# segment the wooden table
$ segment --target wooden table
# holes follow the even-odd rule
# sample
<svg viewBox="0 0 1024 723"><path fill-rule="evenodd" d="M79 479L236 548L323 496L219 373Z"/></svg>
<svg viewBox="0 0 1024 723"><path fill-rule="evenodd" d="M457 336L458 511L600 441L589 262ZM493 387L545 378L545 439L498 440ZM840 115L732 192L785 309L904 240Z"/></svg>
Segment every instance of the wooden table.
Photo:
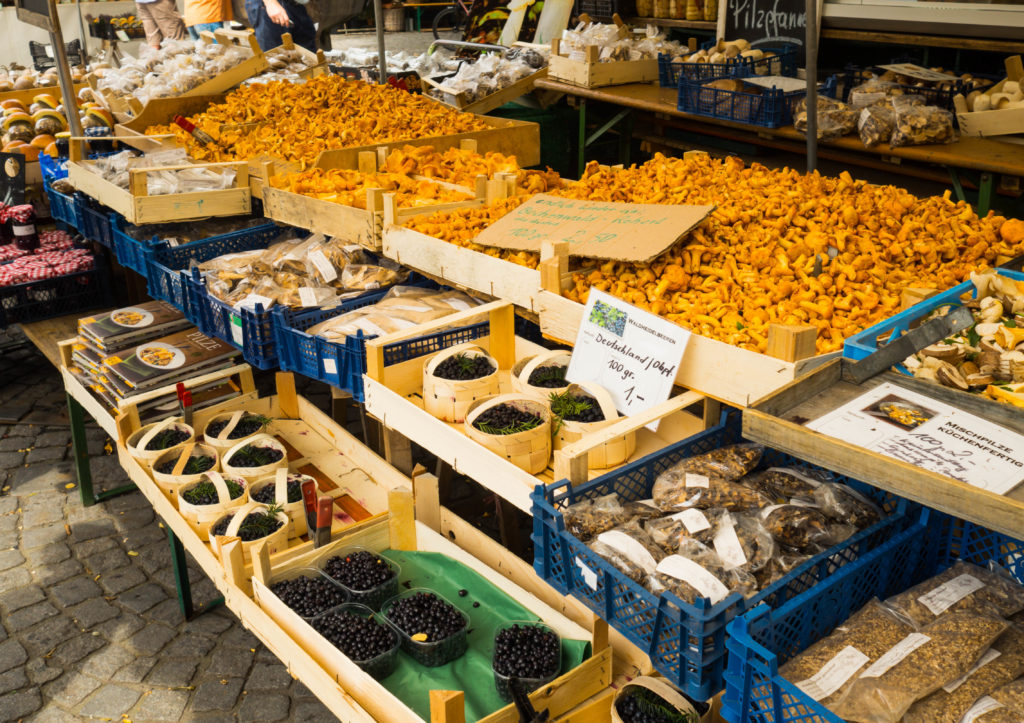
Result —
<svg viewBox="0 0 1024 723"><path fill-rule="evenodd" d="M677 110L677 91L654 84L632 84L586 89L549 79L536 81L536 88L562 93L576 100L579 111L579 172L583 171L585 150L614 126L620 126L623 154L628 153L628 141L633 135L634 115L638 113L654 115L654 125L805 155L805 136L790 126L772 129L690 114ZM997 176L1003 176L1003 186L1017 187L1019 178L1024 176L1024 146L988 139L965 137L952 144L901 147L895 148L885 144L866 149L857 136L847 136L834 141L819 143L818 156L846 164L873 168L932 181L950 182L958 199L967 200L961 178L973 172L977 174L978 200L976 206L979 213L985 214L990 206ZM586 132L586 109L589 101L607 103L623 109L588 136ZM936 170L936 166L945 169L945 173ZM628 157L619 159L628 163Z"/></svg>

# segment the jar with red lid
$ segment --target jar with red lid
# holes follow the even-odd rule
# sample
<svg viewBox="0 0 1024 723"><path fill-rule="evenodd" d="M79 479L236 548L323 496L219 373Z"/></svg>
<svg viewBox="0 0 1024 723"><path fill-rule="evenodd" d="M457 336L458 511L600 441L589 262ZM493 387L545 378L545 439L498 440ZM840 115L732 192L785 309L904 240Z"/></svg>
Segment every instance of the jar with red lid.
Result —
<svg viewBox="0 0 1024 723"><path fill-rule="evenodd" d="M38 248L40 244L36 223L36 214L34 208L30 203L8 207L6 211L7 220L5 224L8 228L15 245L23 250L32 251Z"/></svg>

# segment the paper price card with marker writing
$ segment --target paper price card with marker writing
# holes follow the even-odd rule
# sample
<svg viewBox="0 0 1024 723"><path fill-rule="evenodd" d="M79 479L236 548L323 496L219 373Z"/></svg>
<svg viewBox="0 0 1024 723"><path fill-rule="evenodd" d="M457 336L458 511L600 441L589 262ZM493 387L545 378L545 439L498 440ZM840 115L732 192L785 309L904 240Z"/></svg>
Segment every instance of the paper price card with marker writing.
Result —
<svg viewBox="0 0 1024 723"><path fill-rule="evenodd" d="M958 480L997 494L1005 494L1024 482L1024 436L927 396L890 383L884 383L806 425L809 429Z"/></svg>
<svg viewBox="0 0 1024 723"><path fill-rule="evenodd" d="M667 399L671 393L674 380L691 333L668 321L598 290L591 288L566 377L570 382L594 381L608 390L619 412L628 416L645 410ZM647 426L655 432L658 425L656 420Z"/></svg>

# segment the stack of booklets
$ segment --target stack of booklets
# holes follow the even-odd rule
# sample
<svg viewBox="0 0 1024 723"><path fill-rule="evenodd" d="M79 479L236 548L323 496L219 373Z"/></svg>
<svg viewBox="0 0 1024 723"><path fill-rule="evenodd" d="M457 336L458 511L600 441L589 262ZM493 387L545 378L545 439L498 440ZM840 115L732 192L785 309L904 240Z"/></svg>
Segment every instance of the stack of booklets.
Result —
<svg viewBox="0 0 1024 723"><path fill-rule="evenodd" d="M178 309L163 302L154 301L78 320L79 336L72 348L73 373L112 410L117 410L122 402L156 389L230 367L236 362L237 350L224 342L204 335L189 323ZM240 391L236 384L223 379L198 386L188 385L192 392L194 410L237 396ZM164 395L148 396L139 406L140 415L149 410L154 413L176 413L177 397L173 390Z"/></svg>

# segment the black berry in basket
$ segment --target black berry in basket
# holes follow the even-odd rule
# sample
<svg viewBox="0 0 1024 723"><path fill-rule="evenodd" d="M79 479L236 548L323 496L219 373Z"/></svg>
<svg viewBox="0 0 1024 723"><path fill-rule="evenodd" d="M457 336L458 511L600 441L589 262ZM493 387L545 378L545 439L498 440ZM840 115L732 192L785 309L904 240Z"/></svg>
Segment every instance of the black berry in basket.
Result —
<svg viewBox="0 0 1024 723"><path fill-rule="evenodd" d="M322 577L300 577L276 583L270 586L270 590L285 604L301 616L309 618L342 604L346 602L346 595L343 591Z"/></svg>
<svg viewBox="0 0 1024 723"><path fill-rule="evenodd" d="M472 423L475 428L487 434L498 435L508 435L523 432L538 427L543 421L540 417L530 412L522 410L508 403L503 403L487 409L476 417Z"/></svg>
<svg viewBox="0 0 1024 723"><path fill-rule="evenodd" d="M267 504L275 502L276 488L275 483L270 483L258 489L250 495L253 500ZM291 480L291 479L286 482L287 494L287 503L295 503L301 501L302 497L301 486L301 480L297 479Z"/></svg>
<svg viewBox="0 0 1024 723"><path fill-rule="evenodd" d="M182 492L181 496L184 501L190 504L197 506L217 504L219 500L216 488L212 482L204 480ZM225 479L225 484L229 492L230 499L236 499L242 495L244 491L243 486L237 482L229 479Z"/></svg>
<svg viewBox="0 0 1024 723"><path fill-rule="evenodd" d="M645 689L633 687L617 699L615 703L617 713L624 723L697 723L695 717L681 713L652 691Z"/></svg>
<svg viewBox="0 0 1024 723"><path fill-rule="evenodd" d="M353 590L361 592L373 589L392 578L395 573L385 560L379 556L365 550L361 550L342 556L336 556L329 559L323 569L327 575Z"/></svg>
<svg viewBox="0 0 1024 723"><path fill-rule="evenodd" d="M464 589L460 589L457 594L461 597L466 597L468 594L468 590Z"/></svg>
<svg viewBox="0 0 1024 723"><path fill-rule="evenodd" d="M559 394L552 393L549 398L552 414L565 421L585 422L586 423L603 421L605 416L600 406L594 398L586 395L578 395L567 392Z"/></svg>
<svg viewBox="0 0 1024 723"><path fill-rule="evenodd" d="M188 440L190 436L188 432L175 428L169 428L162 431L149 440L145 448L148 451L155 451L169 449L179 444Z"/></svg>
<svg viewBox="0 0 1024 723"><path fill-rule="evenodd" d="M340 611L317 618L313 623L313 627L347 656L353 660L361 662L368 661L392 649L397 641L394 631L370 618L364 618L349 611Z"/></svg>
<svg viewBox="0 0 1024 723"><path fill-rule="evenodd" d="M557 672L560 664L560 645L558 637L551 631L537 626L513 625L500 631L496 637L493 663L495 671L504 676L528 679L544 678Z"/></svg>
<svg viewBox="0 0 1024 723"><path fill-rule="evenodd" d="M474 608L476 608L480 607L480 603L479 601L474 601L472 604L473 609Z"/></svg>
<svg viewBox="0 0 1024 723"><path fill-rule="evenodd" d="M274 515L261 512L254 512L247 515L240 526L237 535L243 541L251 541L267 537L285 524ZM211 534L215 536L226 534L233 515L229 515L218 521L211 530Z"/></svg>
<svg viewBox="0 0 1024 723"><path fill-rule="evenodd" d="M566 380L567 366L560 366L548 365L538 367L532 371L528 379L528 384L532 386L544 388L565 388L570 383Z"/></svg>
<svg viewBox="0 0 1024 723"><path fill-rule="evenodd" d="M241 417L236 425L227 436L228 440L240 439L258 433L264 429L273 419L262 415L255 415L246 413ZM230 420L226 418L212 422L206 427L205 434L210 437L217 437L224 429Z"/></svg>
<svg viewBox="0 0 1024 723"><path fill-rule="evenodd" d="M281 450L275 447L247 444L233 454L227 463L233 467L240 468L251 468L260 467L275 463L283 458L284 454Z"/></svg>
<svg viewBox="0 0 1024 723"><path fill-rule="evenodd" d="M456 354L440 362L434 370L434 376L444 379L455 380L470 380L485 377L497 371L494 365L487 357L464 354Z"/></svg>
<svg viewBox="0 0 1024 723"><path fill-rule="evenodd" d="M387 617L415 641L429 643L445 640L463 629L466 623L460 611L433 593L425 592L418 592L393 602L387 612Z"/></svg>
<svg viewBox="0 0 1024 723"><path fill-rule="evenodd" d="M211 470L215 465L215 461L212 456L200 455L189 457L180 474L185 475L199 474ZM163 474L172 474L177 463L177 457L168 461L155 465L154 470Z"/></svg>

